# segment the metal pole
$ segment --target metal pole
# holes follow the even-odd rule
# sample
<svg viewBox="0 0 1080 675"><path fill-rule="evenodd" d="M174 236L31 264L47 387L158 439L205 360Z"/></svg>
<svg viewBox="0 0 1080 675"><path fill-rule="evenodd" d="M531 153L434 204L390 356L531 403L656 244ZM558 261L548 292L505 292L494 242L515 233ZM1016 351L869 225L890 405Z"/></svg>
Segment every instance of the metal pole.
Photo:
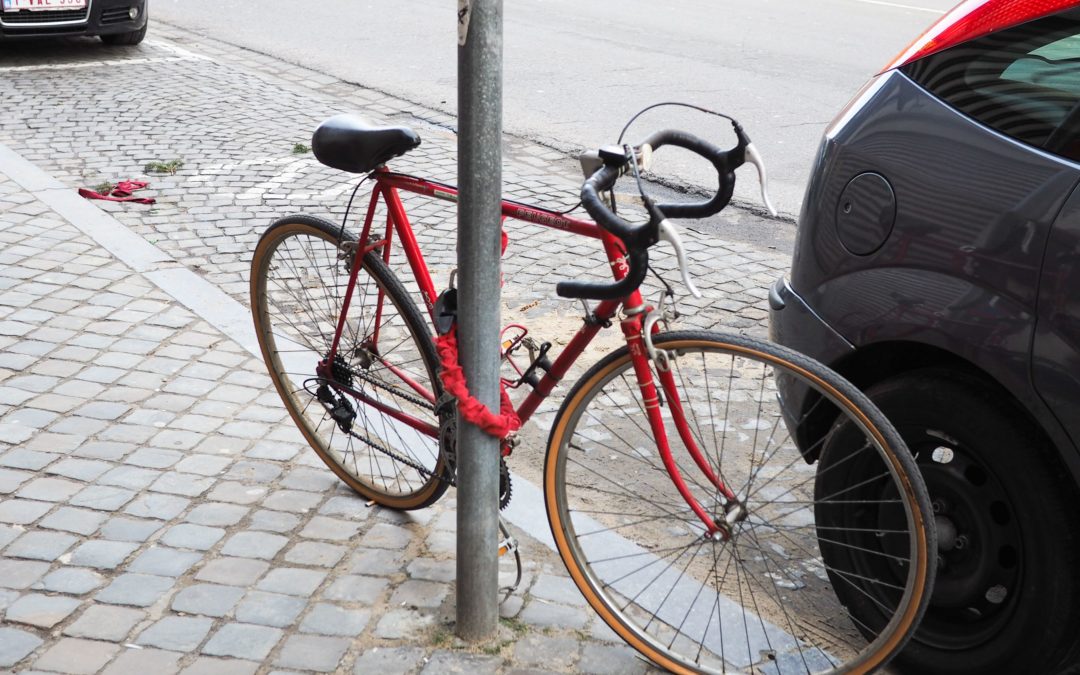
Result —
<svg viewBox="0 0 1080 675"><path fill-rule="evenodd" d="M499 380L501 171L502 91L502 0L459 0L458 99L459 124L458 293L458 330L459 356L471 393L493 411L499 410ZM494 635L497 625L498 597L498 544L499 440L459 419L457 442L458 457L457 546L457 635L466 641L479 641Z"/></svg>

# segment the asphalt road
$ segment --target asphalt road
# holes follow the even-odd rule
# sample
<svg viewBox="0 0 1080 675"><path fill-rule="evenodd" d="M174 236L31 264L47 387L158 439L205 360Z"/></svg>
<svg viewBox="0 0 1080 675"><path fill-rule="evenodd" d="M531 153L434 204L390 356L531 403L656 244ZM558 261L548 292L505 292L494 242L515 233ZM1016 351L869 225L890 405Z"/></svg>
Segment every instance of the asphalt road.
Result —
<svg viewBox="0 0 1080 675"><path fill-rule="evenodd" d="M505 3L504 130L563 149L575 150L612 142L629 116L650 103L668 100L687 101L729 113L741 120L769 164L774 202L787 217L797 215L810 164L825 126L861 85L949 7L955 0L688 0L662 3L649 0L510 0ZM312 3L280 0L154 0L154 18L451 113L456 107L456 4L450 0L319 0ZM628 134L630 141L662 126L679 126L723 142L731 128L711 117L670 110L648 112ZM687 183L708 184L707 171L680 157L657 168ZM736 199L759 202L752 170L741 172Z"/></svg>

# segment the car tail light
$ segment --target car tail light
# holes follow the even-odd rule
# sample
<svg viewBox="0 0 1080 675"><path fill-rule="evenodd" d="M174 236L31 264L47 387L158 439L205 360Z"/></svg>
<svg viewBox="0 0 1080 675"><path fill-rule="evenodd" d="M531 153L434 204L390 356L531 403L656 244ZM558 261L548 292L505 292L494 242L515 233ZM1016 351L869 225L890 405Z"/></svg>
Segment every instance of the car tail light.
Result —
<svg viewBox="0 0 1080 675"><path fill-rule="evenodd" d="M916 60L964 42L1007 28L1040 18L1071 7L1080 6L1080 0L966 0L942 17L900 54L883 72L900 67Z"/></svg>

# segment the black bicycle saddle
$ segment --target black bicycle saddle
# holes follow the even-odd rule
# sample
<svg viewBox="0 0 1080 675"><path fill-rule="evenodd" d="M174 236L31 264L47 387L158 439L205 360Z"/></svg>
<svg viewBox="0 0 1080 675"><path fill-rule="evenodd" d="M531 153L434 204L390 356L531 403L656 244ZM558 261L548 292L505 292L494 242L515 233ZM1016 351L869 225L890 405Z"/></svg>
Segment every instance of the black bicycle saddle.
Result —
<svg viewBox="0 0 1080 675"><path fill-rule="evenodd" d="M401 126L375 126L355 114L341 114L330 118L319 125L312 137L312 149L315 156L322 164L351 173L367 173L384 164L390 159L404 154L420 145L421 139L412 129Z"/></svg>

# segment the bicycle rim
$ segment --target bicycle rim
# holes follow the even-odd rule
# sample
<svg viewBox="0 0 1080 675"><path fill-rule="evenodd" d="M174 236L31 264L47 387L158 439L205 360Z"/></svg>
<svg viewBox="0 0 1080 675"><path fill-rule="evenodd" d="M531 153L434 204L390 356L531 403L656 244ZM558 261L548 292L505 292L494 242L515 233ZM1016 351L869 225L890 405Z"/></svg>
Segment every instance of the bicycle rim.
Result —
<svg viewBox="0 0 1080 675"><path fill-rule="evenodd" d="M252 263L252 297L257 335L272 378L293 419L317 453L338 476L358 492L385 505L403 509L420 508L436 500L446 489L444 462L437 437L427 432L440 426L433 401L441 391L436 375L436 356L423 320L402 285L373 252L366 255L358 275L332 376L316 373L316 365L328 356L348 283L352 256L338 245L338 227L320 219L297 215L277 222L262 237Z"/></svg>
<svg viewBox="0 0 1080 675"><path fill-rule="evenodd" d="M605 622L649 659L675 672L760 672L779 673L872 672L897 653L912 633L924 609L933 573L932 523L925 522L930 509L924 485L899 436L863 395L823 366L783 348L745 338L690 332L655 336L655 345L675 355L672 372L693 444L699 446L711 470L732 489L747 515L732 524L730 535L718 541L705 537L705 527L676 489L659 456L627 350L620 350L595 366L577 383L554 422L545 470L547 506L556 543L574 581ZM835 487L803 455L817 456L818 447L799 448L788 434L776 374L818 391L838 420L820 444L830 444L832 465L859 469L843 472L853 482ZM719 523L732 508L694 460L673 422L672 402L662 393L661 409L675 462L694 497ZM859 597L861 606L844 606L836 594L838 584Z"/></svg>

